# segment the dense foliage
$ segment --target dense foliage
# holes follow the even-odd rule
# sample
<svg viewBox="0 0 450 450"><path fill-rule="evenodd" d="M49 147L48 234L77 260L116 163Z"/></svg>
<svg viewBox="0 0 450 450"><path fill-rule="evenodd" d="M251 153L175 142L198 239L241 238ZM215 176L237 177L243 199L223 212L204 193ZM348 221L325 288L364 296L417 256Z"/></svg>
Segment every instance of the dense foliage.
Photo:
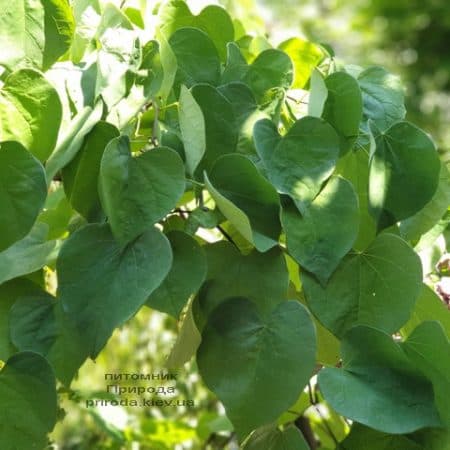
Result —
<svg viewBox="0 0 450 450"><path fill-rule="evenodd" d="M170 0L156 9L90 1L43 0L1 1L0 34L2 71L0 97L0 359L6 363L0 373L0 446L2 450L42 449L48 444L48 435L62 415L58 408L58 395L66 393L79 368L89 358L96 359L115 330L146 306L180 320L179 337L166 364L174 371L195 356L202 379L223 404L234 429L230 436L247 450L362 449L442 450L450 445L450 417L446 399L450 391L449 314L437 295L422 281L425 274L418 253L446 229L450 195L449 176L429 135L405 119L404 94L399 79L382 68L338 65L326 48L294 37L272 48L266 40L246 34L243 26L219 6L208 6L195 16L182 0ZM316 409L322 427L329 427L319 404L325 402L342 427L324 436L305 419L308 406Z"/></svg>

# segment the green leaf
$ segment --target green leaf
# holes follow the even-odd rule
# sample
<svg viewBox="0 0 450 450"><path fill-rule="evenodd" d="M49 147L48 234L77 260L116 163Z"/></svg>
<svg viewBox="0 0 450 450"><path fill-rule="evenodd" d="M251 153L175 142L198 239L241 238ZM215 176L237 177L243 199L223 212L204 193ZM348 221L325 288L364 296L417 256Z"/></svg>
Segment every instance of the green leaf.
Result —
<svg viewBox="0 0 450 450"><path fill-rule="evenodd" d="M201 342L201 335L195 322L192 309L194 300L189 303L189 304L185 315L182 320L181 326L175 343L172 348L166 362L167 368L172 369L180 368L194 356Z"/></svg>
<svg viewBox="0 0 450 450"><path fill-rule="evenodd" d="M263 317L259 315L256 305L245 298L233 298L223 303L213 311L202 334L202 342L197 353L197 360L200 372L207 386L217 395L224 405L228 416L235 427L239 437L244 438L251 430L276 420L278 416L296 401L310 377L315 366L315 334L312 322L305 308L296 301L281 302L272 311Z"/></svg>
<svg viewBox="0 0 450 450"><path fill-rule="evenodd" d="M163 71L163 77L162 81L161 86L158 93L161 97L163 101L166 101L171 91L176 77L178 66L177 59L168 42L162 33L158 29L156 35L158 39L160 47L160 58L161 64Z"/></svg>
<svg viewBox="0 0 450 450"><path fill-rule="evenodd" d="M441 422L433 402L433 393L431 384L411 362L399 345L394 342L391 336L373 328L358 326L349 331L342 342L343 369L327 368L320 371L318 381L322 393L331 406L340 414L382 432L398 434L409 433L424 427L440 427Z"/></svg>
<svg viewBox="0 0 450 450"><path fill-rule="evenodd" d="M124 248L121 248L115 240L108 225L90 224L76 231L63 245L57 259L58 292L61 302L71 321L82 336L86 350L92 357L96 357L107 341L114 329L122 324L136 313L150 295L161 283L167 275L172 263L172 256L168 240L157 229L151 228Z"/></svg>
<svg viewBox="0 0 450 450"><path fill-rule="evenodd" d="M159 12L160 21L162 25L162 30L168 38L177 30L181 28L188 27L197 28L208 34L214 44L221 59L224 61L226 57L226 46L228 42L234 41L234 25L227 11L221 7L214 5L210 5L205 8L196 16L191 13L188 6L184 1L178 0L172 0L165 3Z"/></svg>
<svg viewBox="0 0 450 450"><path fill-rule="evenodd" d="M441 162L439 181L436 192L428 203L417 213L413 216L405 220L400 223L400 231L405 240L415 241L419 240L421 236L430 230L444 215L447 210L450 203L450 174L446 166Z"/></svg>
<svg viewBox="0 0 450 450"><path fill-rule="evenodd" d="M279 197L272 185L260 174L252 162L244 156L236 154L230 154L217 159L210 172L209 177L205 175L205 183L217 206L225 216L247 240L255 245L258 250L264 252L276 245L281 231L279 219Z"/></svg>
<svg viewBox="0 0 450 450"><path fill-rule="evenodd" d="M28 292L17 300L10 311L10 326L11 340L20 351L32 351L41 354L47 358L51 364L58 379L68 386L79 368L88 356L79 333L75 329L62 308L61 303L45 291L35 288L34 291Z"/></svg>
<svg viewBox="0 0 450 450"><path fill-rule="evenodd" d="M273 88L289 89L293 81L293 68L292 61L286 53L276 49L267 49L258 55L249 67L243 79L243 80L252 90L258 102L261 103L266 93Z"/></svg>
<svg viewBox="0 0 450 450"><path fill-rule="evenodd" d="M374 133L375 147L370 160L369 187L369 203L373 214L378 221L379 228L388 226L400 220L408 218L418 212L431 200L437 189L441 164L438 154L432 141L422 130L407 122L398 122L381 134L372 128Z"/></svg>
<svg viewBox="0 0 450 450"><path fill-rule="evenodd" d="M167 237L171 245L173 257L173 264L167 276L160 286L151 294L146 303L150 307L166 313L178 318L181 312L191 295L197 292L206 277L207 268L206 263L206 258L203 250L196 240L185 233L180 231L173 231L168 233Z"/></svg>
<svg viewBox="0 0 450 450"><path fill-rule="evenodd" d="M351 182L358 196L359 208L359 229L358 236L354 244L353 248L358 251L366 249L369 244L375 239L376 233L376 223L369 211L368 192L369 166L369 156L365 149L360 149L355 151L350 151L339 160L336 171L346 179Z"/></svg>
<svg viewBox="0 0 450 450"><path fill-rule="evenodd" d="M266 147L271 140L256 146L258 153L263 144L265 150L259 154L263 161L269 179L280 193L289 195L294 201L301 211L312 201L319 192L323 182L330 177L335 167L339 152L339 139L332 126L320 119L312 117L306 117L297 121L269 155Z"/></svg>
<svg viewBox="0 0 450 450"><path fill-rule="evenodd" d="M302 273L303 286L308 305L313 313L325 327L338 337L342 337L353 325L368 325L390 333L397 331L408 319L422 288L422 271L420 259L409 245L399 237L391 234L380 234L365 251L350 254L342 261L325 286L321 286L319 282L305 272Z"/></svg>
<svg viewBox="0 0 450 450"><path fill-rule="evenodd" d="M364 120L373 120L379 129L383 131L387 129L396 122L404 119L406 112L404 105L404 89L400 81L399 77L392 75L383 68L374 66L363 71L358 75L357 79L361 89L363 98L363 114Z"/></svg>
<svg viewBox="0 0 450 450"><path fill-rule="evenodd" d="M253 252L245 256L229 243L222 241L205 247L208 269L206 280L199 297L202 308L207 315L223 301L230 297L246 297L256 303L262 312L270 311L282 300L287 298L287 293L289 278L285 260L282 253L277 247L265 253Z"/></svg>
<svg viewBox="0 0 450 450"><path fill-rule="evenodd" d="M43 267L47 262L56 245L56 241L47 241L48 231L48 226L43 223L37 222L28 235L5 250L0 253L0 284L6 281L20 276L29 274Z"/></svg>
<svg viewBox="0 0 450 450"><path fill-rule="evenodd" d="M85 138L82 146L72 161L63 169L62 173L65 191L68 199L75 210L88 220L94 221L99 219L102 215L101 210L101 206L97 188L102 156L107 145L111 140L119 136L119 130L112 125L106 122L98 122L92 129Z"/></svg>
<svg viewBox="0 0 450 450"><path fill-rule="evenodd" d="M311 76L314 69L324 57L323 51L316 45L301 38L296 37L286 40L279 45L279 49L285 52L292 59L294 70L294 76L292 88L297 89L303 89Z"/></svg>
<svg viewBox="0 0 450 450"><path fill-rule="evenodd" d="M0 44L2 51L0 58L0 65L6 66L9 70L13 70L18 66L31 66L46 70L55 62L69 49L74 29L74 20L71 8L66 0L42 0L38 1L28 0L11 1L1 0L0 7L3 13L0 19Z"/></svg>
<svg viewBox="0 0 450 450"><path fill-rule="evenodd" d="M293 425L291 425L281 430L278 428L273 426L269 426L256 430L246 442L243 450L310 450L304 439L300 430Z"/></svg>
<svg viewBox="0 0 450 450"><path fill-rule="evenodd" d="M353 423L350 433L341 444L343 450L414 450L423 450L423 448L416 443L405 436L385 433L378 431L357 423Z"/></svg>
<svg viewBox="0 0 450 450"><path fill-rule="evenodd" d="M201 109L188 89L182 85L179 101L179 120L181 133L183 141L186 159L186 164L188 172L193 175L206 150L206 140L205 119Z"/></svg>
<svg viewBox="0 0 450 450"><path fill-rule="evenodd" d="M55 378L48 362L40 355L30 352L22 352L16 354L9 359L0 373L0 396L2 400L2 407L0 411L0 447L4 450L13 450L22 449L39 450L45 447L47 443L47 435L53 428L56 422L57 404ZM24 412L26 412L26 420L24 420Z"/></svg>
<svg viewBox="0 0 450 450"><path fill-rule="evenodd" d="M334 72L325 79L325 83L328 90L328 95L325 103L322 117L330 123L335 129L340 137L341 149L342 154L351 149L357 139L363 111L363 104L361 91L357 81L350 75L344 72Z"/></svg>
<svg viewBox="0 0 450 450"><path fill-rule="evenodd" d="M310 82L308 109L308 115L315 117L322 117L324 109L328 96L328 90L323 76L319 70L315 69L312 72Z"/></svg>
<svg viewBox="0 0 450 450"><path fill-rule="evenodd" d="M108 217L114 235L121 244L127 244L165 216L174 208L184 192L185 185L184 174L184 167L181 159L176 152L168 148L162 147L146 152L136 158L131 155L129 138L125 135L111 140L103 154L100 169L99 191L101 200L104 210Z"/></svg>
<svg viewBox="0 0 450 450"><path fill-rule="evenodd" d="M30 231L45 201L47 193L47 187L44 169L37 159L30 154L22 145L17 142L12 141L0 143L0 202L1 208L0 235L0 252L26 236Z"/></svg>
<svg viewBox="0 0 450 450"><path fill-rule="evenodd" d="M16 278L16 279L0 284L0 361L6 361L12 354L17 353L10 339L9 313L11 307L21 295L27 294L35 292L38 288L34 283L24 278Z"/></svg>
<svg viewBox="0 0 450 450"><path fill-rule="evenodd" d="M289 198L283 205L281 219L286 235L287 248L290 254L302 267L315 275L324 285L342 259L352 247L357 235L359 220L358 200L351 183L341 177L335 176L330 179L324 188L308 207L302 215Z"/></svg>
<svg viewBox="0 0 450 450"><path fill-rule="evenodd" d="M177 60L178 68L175 81L176 85L184 84L189 88L198 83L208 83L215 85L219 84L221 68L219 55L212 41L206 33L196 28L181 28L174 33L169 39L169 43Z"/></svg>
<svg viewBox="0 0 450 450"><path fill-rule="evenodd" d="M226 63L223 71L221 80L222 84L237 81L241 81L244 77L248 70L248 65L246 60L242 54L240 50L238 45L234 42L229 42L227 45L227 54Z"/></svg>
<svg viewBox="0 0 450 450"><path fill-rule="evenodd" d="M401 331L403 335L409 336L418 325L425 321L439 321L443 327L448 339L450 339L450 312L441 299L434 291L433 289L424 284L420 295L408 322L403 327Z"/></svg>
<svg viewBox="0 0 450 450"><path fill-rule="evenodd" d="M62 106L57 92L49 82L39 72L29 69L24 69L13 73L7 77L5 83L0 91L0 140L14 140L19 142L41 161L45 161L54 149L57 139L62 117Z"/></svg>
<svg viewBox="0 0 450 450"><path fill-rule="evenodd" d="M279 143L280 143L282 139L278 131L277 127L271 120L267 119L262 119L255 124L253 132L254 136L255 146L258 154L263 161L270 161L271 157Z"/></svg>
<svg viewBox="0 0 450 450"><path fill-rule="evenodd" d="M48 182L50 182L60 170L70 163L82 146L84 142L85 137L100 120L103 112L103 101L98 101L93 108L86 106L81 112L77 114L71 122L65 133L59 141L57 147L48 160L46 164L46 173Z"/></svg>
<svg viewBox="0 0 450 450"><path fill-rule="evenodd" d="M201 84L193 87L192 94L203 114L205 122L206 140L206 151L202 160L197 170L198 173L202 174L204 170L209 170L217 158L222 155L235 152L238 138L238 131L233 108L229 100L215 88L209 85Z"/></svg>
<svg viewBox="0 0 450 450"><path fill-rule="evenodd" d="M450 391L450 357L450 342L441 325L437 322L427 321L420 324L409 336L406 342L402 344L402 348L410 360L432 382L435 398L435 402L441 418L446 427L450 429L450 411L448 407L448 394Z"/></svg>

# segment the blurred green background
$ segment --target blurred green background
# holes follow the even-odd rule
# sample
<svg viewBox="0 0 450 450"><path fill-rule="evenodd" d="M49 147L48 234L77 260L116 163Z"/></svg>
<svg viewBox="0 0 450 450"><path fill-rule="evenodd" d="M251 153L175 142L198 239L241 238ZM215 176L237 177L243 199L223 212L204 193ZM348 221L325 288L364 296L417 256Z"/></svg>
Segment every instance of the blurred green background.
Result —
<svg viewBox="0 0 450 450"><path fill-rule="evenodd" d="M335 50L336 59L363 66L380 65L401 76L406 88L408 118L431 134L445 160L450 161L450 6L449 0L277 0L236 0L206 1L193 0L188 2L193 11L199 11L205 4L220 3L235 17L242 21L246 28L267 37L275 45L289 37L301 35L312 41L328 45ZM165 360L175 340L178 325L173 319L145 308L123 328L117 331L96 362L85 363L71 392L67 392L61 413L68 415L63 423L58 424L53 434L54 448L65 450L129 449L134 450L237 449L230 426L219 403L214 399L199 379L193 362L188 364L178 373L176 400L193 400L194 406L140 408L115 406L86 408L86 400L107 398L105 373L147 373L165 371ZM337 435L347 427L337 418L330 417L329 422ZM313 429L326 441L327 436L312 416ZM157 381L142 383L146 386L161 386ZM124 385L135 385L124 380Z"/></svg>

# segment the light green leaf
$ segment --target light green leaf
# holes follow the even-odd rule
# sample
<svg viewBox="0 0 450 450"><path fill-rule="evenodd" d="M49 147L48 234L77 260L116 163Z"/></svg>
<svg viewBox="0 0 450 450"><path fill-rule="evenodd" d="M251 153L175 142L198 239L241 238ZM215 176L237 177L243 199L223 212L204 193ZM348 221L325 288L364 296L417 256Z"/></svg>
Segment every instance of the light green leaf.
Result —
<svg viewBox="0 0 450 450"><path fill-rule="evenodd" d="M114 236L123 245L131 241L165 216L174 208L184 192L185 185L184 174L184 167L181 159L176 152L168 148L162 147L146 152L136 158L131 155L129 138L125 135L112 140L107 146L103 154L100 168L99 191L103 208L108 217Z"/></svg>
<svg viewBox="0 0 450 450"><path fill-rule="evenodd" d="M310 309L323 325L338 337L342 337L348 329L356 325L368 325L390 333L397 331L408 319L422 288L422 271L420 259L409 245L399 237L391 234L380 234L365 251L350 254L342 261L325 286L321 286L319 282L305 272L301 274L305 295Z"/></svg>
<svg viewBox="0 0 450 450"><path fill-rule="evenodd" d="M39 215L37 221L46 224L48 227L48 232L47 239L50 240L61 238L67 233L68 226L74 212L71 207L65 195L63 186L61 184L54 189L51 189L48 194L47 199L44 206L44 210Z"/></svg>
<svg viewBox="0 0 450 450"><path fill-rule="evenodd" d="M361 89L363 98L363 116L366 121L371 119L382 132L398 121L403 120L406 114L404 103L404 89L398 76L392 75L383 68L374 66L363 71L358 75L357 79Z"/></svg>
<svg viewBox="0 0 450 450"><path fill-rule="evenodd" d="M75 116L65 133L59 140L56 148L48 160L46 166L46 174L49 183L60 170L70 163L82 146L85 137L100 120L103 112L103 101L98 101L93 108L87 106L79 113Z"/></svg>
<svg viewBox="0 0 450 450"><path fill-rule="evenodd" d="M180 368L193 357L196 352L201 341L201 335L195 322L192 309L193 307L193 301L191 301L188 306L186 313L182 320L180 329L175 343L171 350L166 363L167 368L172 369Z"/></svg>
<svg viewBox="0 0 450 450"><path fill-rule="evenodd" d="M7 77L4 85L0 91L0 141L14 140L19 142L41 161L45 161L53 150L56 144L62 116L62 106L57 92L47 80L39 72L29 69L24 69L13 73Z"/></svg>
<svg viewBox="0 0 450 450"><path fill-rule="evenodd" d="M287 298L287 294L289 279L285 258L279 248L274 248L265 253L253 252L245 256L229 243L222 241L205 247L208 269L206 280L199 296L200 304L206 316L223 301L230 297L245 297L250 299L259 307L262 312L269 312L281 301Z"/></svg>
<svg viewBox="0 0 450 450"><path fill-rule="evenodd" d="M146 303L150 307L166 313L178 318L181 312L191 295L196 293L205 279L207 270L205 253L202 248L194 238L183 232L179 231L173 231L168 233L167 237L171 245L173 257L173 263L169 273L160 286L151 294Z"/></svg>
<svg viewBox="0 0 450 450"><path fill-rule="evenodd" d="M201 109L188 89L182 85L179 101L179 123L185 152L187 169L190 174L193 175L206 150L206 140L205 119Z"/></svg>
<svg viewBox="0 0 450 450"><path fill-rule="evenodd" d="M257 429L245 443L243 450L309 450L309 446L305 442L301 432L294 424L281 430L274 426L269 426Z"/></svg>
<svg viewBox="0 0 450 450"><path fill-rule="evenodd" d="M0 57L0 65L4 65L10 70L25 66L30 66L46 70L55 62L69 49L74 29L74 20L71 8L66 0L20 0L16 1L0 0L0 7L3 13L0 19L0 46L2 50Z"/></svg>
<svg viewBox="0 0 450 450"><path fill-rule="evenodd" d="M206 7L196 16L191 13L188 6L184 1L176 0L171 0L163 5L159 12L159 16L162 27L161 28L168 39L177 29L188 27L197 28L208 34L214 44L221 59L224 61L226 57L226 46L228 42L234 41L234 25L229 15L225 9L216 5L210 5Z"/></svg>
<svg viewBox="0 0 450 450"><path fill-rule="evenodd" d="M358 236L354 244L353 248L358 251L365 250L370 243L375 239L376 233L376 223L369 211L368 192L369 166L369 156L367 151L363 148L358 150L349 152L340 159L337 166L336 171L346 179L351 182L358 196L359 208L359 229Z"/></svg>
<svg viewBox="0 0 450 450"><path fill-rule="evenodd" d="M100 200L97 187L100 169L100 164L105 148L109 142L120 134L116 127L106 122L98 122L86 136L80 149L74 158L62 171L64 187L67 197L74 209L84 216L87 220L96 221L102 216Z"/></svg>
<svg viewBox="0 0 450 450"><path fill-rule="evenodd" d="M369 203L373 214L378 221L379 229L388 226L400 220L408 218L422 209L432 198L436 191L439 182L440 162L438 154L432 141L422 130L407 122L398 122L382 133L373 128L375 147L370 160L369 187Z"/></svg>
<svg viewBox="0 0 450 450"><path fill-rule="evenodd" d="M322 117L330 123L335 129L340 137L341 149L342 154L351 149L357 139L363 111L363 104L361 91L357 81L350 75L344 72L334 72L325 79L325 83L328 90L328 96L324 108Z"/></svg>
<svg viewBox="0 0 450 450"><path fill-rule="evenodd" d="M30 154L22 145L17 142L12 141L0 143L0 205L1 210L0 233L0 251L4 250L27 235L31 229L45 201L47 193L47 187L44 169L37 159Z"/></svg>
<svg viewBox="0 0 450 450"><path fill-rule="evenodd" d="M298 89L303 89L311 76L314 69L324 57L324 53L318 46L299 37L294 37L283 42L279 45L279 49L285 52L291 59L293 63L294 71L293 88Z"/></svg>
<svg viewBox="0 0 450 450"><path fill-rule="evenodd" d="M310 204L320 190L323 182L330 177L335 167L339 152L339 139L332 126L321 119L311 117L305 117L296 122L271 153L267 151L268 140L264 145L258 143L256 147L259 153L261 145L264 147L264 152L258 154L263 160L270 181L280 193L289 195L294 201L301 211Z"/></svg>
<svg viewBox="0 0 450 450"><path fill-rule="evenodd" d="M289 89L293 81L293 68L292 61L286 53L276 49L267 49L259 54L249 67L243 79L243 80L252 90L258 102L261 103L266 93L273 88Z"/></svg>
<svg viewBox="0 0 450 450"><path fill-rule="evenodd" d="M178 68L175 81L176 85L184 84L189 88L198 83L209 83L213 85L218 85L220 78L220 59L217 50L208 35L202 31L196 28L181 28L174 33L169 39L169 43L177 60Z"/></svg>
<svg viewBox="0 0 450 450"><path fill-rule="evenodd" d="M259 315L256 305L245 298L233 298L223 303L213 311L202 334L202 342L197 353L197 360L200 372L206 384L224 404L227 414L234 426L239 437L243 438L253 429L272 422L284 411L296 401L310 377L315 366L315 334L312 322L305 308L296 301L281 302L269 313L263 317Z"/></svg>
<svg viewBox="0 0 450 450"><path fill-rule="evenodd" d="M409 433L424 427L440 427L441 422L433 402L433 393L431 384L411 362L399 345L394 342L391 336L373 328L358 326L350 330L342 342L343 369L329 368L322 369L319 373L318 382L324 397L337 412L353 420L383 432L396 434Z"/></svg>
<svg viewBox="0 0 450 450"><path fill-rule="evenodd" d="M332 177L321 192L301 214L289 198L283 205L281 219L286 235L287 248L290 254L302 267L315 275L324 285L342 259L352 247L357 235L359 221L358 200L351 183L340 177Z"/></svg>
<svg viewBox="0 0 450 450"><path fill-rule="evenodd" d="M280 207L278 194L273 187L258 171L252 162L244 156L236 154L230 154L217 159L210 172L209 177L205 175L206 185L217 206L225 216L247 240L255 245L258 250L264 252L276 245L281 231L279 216Z"/></svg>
<svg viewBox="0 0 450 450"><path fill-rule="evenodd" d="M76 231L62 246L57 262L58 284L58 294L70 320L81 334L86 351L95 358L106 343L114 329L122 324L136 313L150 295L161 283L168 273L172 263L172 256L168 240L157 229L151 228L124 248L120 247L115 240L108 225L90 224Z"/></svg>
<svg viewBox="0 0 450 450"><path fill-rule="evenodd" d="M322 117L322 115L326 101L328 97L328 90L323 76L319 70L315 69L312 72L310 82L310 93L308 105L308 115L315 117Z"/></svg>
<svg viewBox="0 0 450 450"><path fill-rule="evenodd" d="M56 245L56 241L47 241L48 231L48 226L43 223L37 222L28 235L5 250L0 253L0 284L8 280L31 273L41 268L47 263L50 256Z"/></svg>
<svg viewBox="0 0 450 450"><path fill-rule="evenodd" d="M52 430L56 423L57 403L55 378L52 370L46 359L36 353L28 352L22 352L16 354L9 359L0 373L0 397L2 401L2 407L0 411L0 447L4 450L14 450L21 449L40 450L47 445L47 434ZM24 420L24 412L26 412L26 420Z"/></svg>

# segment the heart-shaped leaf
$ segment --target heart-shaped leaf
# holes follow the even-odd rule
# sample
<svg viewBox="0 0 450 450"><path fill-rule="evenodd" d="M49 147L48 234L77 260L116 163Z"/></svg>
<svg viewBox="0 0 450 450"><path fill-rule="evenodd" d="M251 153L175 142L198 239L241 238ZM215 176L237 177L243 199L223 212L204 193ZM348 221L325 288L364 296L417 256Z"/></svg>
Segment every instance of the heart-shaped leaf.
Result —
<svg viewBox="0 0 450 450"><path fill-rule="evenodd" d="M14 450L21 449L40 450L47 445L47 435L53 428L56 422L57 404L55 377L51 368L46 359L38 354L30 352L22 352L14 355L7 361L5 366L0 372L0 396L2 405L0 409L0 449L5 450ZM26 420L23 419L26 412Z"/></svg>
<svg viewBox="0 0 450 450"><path fill-rule="evenodd" d="M76 231L62 246L57 262L58 284L58 293L65 311L76 328L82 335L86 350L92 357L96 357L106 343L114 329L133 316L145 302L150 294L159 286L168 273L172 263L172 255L169 242L162 233L154 228L148 230L124 248L119 245L114 238L108 225L90 224Z"/></svg>
<svg viewBox="0 0 450 450"><path fill-rule="evenodd" d="M328 182L326 186L302 214L298 210L289 198L283 206L281 220L286 233L287 247L292 257L305 269L312 273L324 284L336 268L341 260L351 248L357 236L359 221L358 200L351 184L346 180L340 177L333 177Z"/></svg>
<svg viewBox="0 0 450 450"><path fill-rule="evenodd" d="M267 144L256 144L259 153L261 146L265 150L259 154L263 161L269 179L280 193L289 195L294 201L301 211L312 201L319 192L323 182L330 177L334 169L339 153L339 139L333 127L321 119L312 117L306 117L297 121L270 154L267 150Z"/></svg>
<svg viewBox="0 0 450 450"><path fill-rule="evenodd" d="M205 278L207 269L204 251L194 238L183 232L179 231L171 231L167 236L172 248L173 258L173 263L169 273L162 283L150 296L147 301L148 306L172 315L173 317L178 318L190 295L194 294L198 290Z"/></svg>
<svg viewBox="0 0 450 450"><path fill-rule="evenodd" d="M338 337L342 337L348 329L359 324L372 326L390 333L397 331L408 319L422 288L422 269L420 259L410 246L399 237L391 234L380 234L365 251L349 254L340 264L329 280L326 286L322 286L315 278L302 271L303 288L309 307L322 324Z"/></svg>
<svg viewBox="0 0 450 450"><path fill-rule="evenodd" d="M296 301L280 302L271 313L261 317L255 304L244 298L233 298L223 303L213 311L202 333L202 342L197 353L197 360L200 372L206 384L221 400L239 436L243 438L253 429L272 422L296 401L310 377L315 365L315 334L312 322L305 308Z"/></svg>
<svg viewBox="0 0 450 450"><path fill-rule="evenodd" d="M168 148L162 147L149 151L137 157L131 156L129 139L125 135L112 140L108 145L103 155L100 168L100 196L103 207L108 217L114 235L121 244L126 244L134 239L170 212L176 205L183 193L185 188L184 167L181 159L176 152Z"/></svg>
<svg viewBox="0 0 450 450"><path fill-rule="evenodd" d="M433 390L431 384L410 360L400 346L394 342L391 336L373 328L358 326L350 330L342 341L341 351L344 369L326 368L319 373L318 382L325 398L338 413L377 430L394 434L409 433L424 427L441 427L441 421L433 401Z"/></svg>
<svg viewBox="0 0 450 450"><path fill-rule="evenodd" d="M278 428L273 426L269 426L256 430L245 444L243 450L310 450L304 439L300 430L293 425L291 425L281 430Z"/></svg>
<svg viewBox="0 0 450 450"><path fill-rule="evenodd" d="M0 206L1 213L0 230L0 251L26 236L31 229L45 201L47 193L47 187L44 169L37 159L32 156L20 143L11 141L0 143Z"/></svg>

